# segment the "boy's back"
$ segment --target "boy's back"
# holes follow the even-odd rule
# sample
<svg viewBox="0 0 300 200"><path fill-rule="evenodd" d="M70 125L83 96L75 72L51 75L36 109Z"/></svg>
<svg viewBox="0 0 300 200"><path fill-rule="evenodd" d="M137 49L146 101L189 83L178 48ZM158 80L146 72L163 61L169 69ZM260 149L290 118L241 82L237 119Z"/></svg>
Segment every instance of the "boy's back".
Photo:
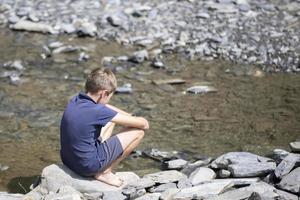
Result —
<svg viewBox="0 0 300 200"><path fill-rule="evenodd" d="M85 94L81 92L70 101L63 115L61 122L61 155L63 162L73 170L80 174L88 176L91 173L96 172L99 168L103 159L103 155L99 153L101 147L99 139L101 128L107 124L117 113L117 112L110 109L102 104L98 104Z"/></svg>

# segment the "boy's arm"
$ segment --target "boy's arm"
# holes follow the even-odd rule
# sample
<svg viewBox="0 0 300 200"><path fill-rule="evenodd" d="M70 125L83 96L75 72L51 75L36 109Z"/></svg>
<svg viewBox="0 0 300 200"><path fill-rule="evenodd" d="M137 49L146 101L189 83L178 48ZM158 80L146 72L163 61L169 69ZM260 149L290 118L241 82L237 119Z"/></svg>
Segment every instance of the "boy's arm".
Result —
<svg viewBox="0 0 300 200"><path fill-rule="evenodd" d="M106 104L104 105L111 109L119 113L124 114L130 116L133 114L127 113L127 112L116 107L109 104Z"/></svg>
<svg viewBox="0 0 300 200"><path fill-rule="evenodd" d="M122 113L118 113L111 121L115 123L123 126L137 128L145 130L145 129L149 129L149 124L147 120L145 118L141 117L136 117L129 115L124 114Z"/></svg>

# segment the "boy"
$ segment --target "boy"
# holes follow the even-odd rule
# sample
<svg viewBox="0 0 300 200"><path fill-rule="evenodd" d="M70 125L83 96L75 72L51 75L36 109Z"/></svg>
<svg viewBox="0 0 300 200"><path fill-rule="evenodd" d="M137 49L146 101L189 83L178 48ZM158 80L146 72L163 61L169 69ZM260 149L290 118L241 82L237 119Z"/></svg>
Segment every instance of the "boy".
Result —
<svg viewBox="0 0 300 200"><path fill-rule="evenodd" d="M117 187L121 186L123 181L112 173L112 169L116 167L118 163L131 153L134 148L137 147L144 135L144 130L149 129L149 123L145 118L132 116L128 113L109 104L108 103L114 92L117 86L117 82L115 76L110 70L97 68L91 72L86 81L85 88L85 93L81 92L76 96L71 99L64 112L61 122L60 132L61 142L61 158L64 164L77 173L86 177L92 176L98 180ZM127 128L117 135L111 136L116 123Z"/></svg>

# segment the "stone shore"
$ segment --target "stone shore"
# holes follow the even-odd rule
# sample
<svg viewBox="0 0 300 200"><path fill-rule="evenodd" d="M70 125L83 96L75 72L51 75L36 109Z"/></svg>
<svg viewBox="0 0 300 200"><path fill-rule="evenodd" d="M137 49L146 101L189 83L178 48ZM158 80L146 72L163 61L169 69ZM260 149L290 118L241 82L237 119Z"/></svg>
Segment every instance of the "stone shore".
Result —
<svg viewBox="0 0 300 200"><path fill-rule="evenodd" d="M272 1L250 0L196 0L141 1L137 2L133 0L124 1L116 0L92 0L87 2L83 0L72 1L68 0L57 1L45 0L38 1L28 0L19 1L11 0L2 0L0 7L0 26L7 27L19 31L28 31L52 34L75 34L79 36L86 36L93 37L108 41L116 41L123 45L133 45L144 51L153 50L159 54L156 58L152 60L154 66L162 67L165 55L174 53L189 59L199 59L210 60L219 58L231 61L235 63L259 65L266 71L291 71L296 72L300 71L299 55L300 51L300 28L300 0L276 0ZM141 62L137 58L136 62Z"/></svg>
<svg viewBox="0 0 300 200"><path fill-rule="evenodd" d="M120 187L111 186L93 179L80 177L65 166L61 164L53 164L44 168L38 183L32 186L32 191L26 194L11 194L0 191L0 200L16 200L20 199L27 200L102 200L124 200L128 199L147 200L189 200L193 199L214 200L281 200L299 200L300 192L300 142L294 142L290 144L292 153L281 149L275 149L272 154L266 157L247 152L229 152L215 159L207 157L202 157L201 159L189 161L182 158L178 152L166 152L155 149L143 152L143 156L151 158L162 163L166 169L155 173L147 174L141 177L133 172L118 172L115 174L124 180L124 185Z"/></svg>

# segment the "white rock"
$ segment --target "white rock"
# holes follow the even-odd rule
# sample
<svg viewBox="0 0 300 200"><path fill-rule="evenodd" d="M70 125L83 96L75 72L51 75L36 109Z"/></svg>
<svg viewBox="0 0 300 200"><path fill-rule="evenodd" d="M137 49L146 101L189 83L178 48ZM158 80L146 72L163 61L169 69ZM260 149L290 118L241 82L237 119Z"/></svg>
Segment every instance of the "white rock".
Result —
<svg viewBox="0 0 300 200"><path fill-rule="evenodd" d="M22 30L29 31L38 32L54 34L58 33L56 32L52 26L46 24L33 22L31 21L24 20L20 20L15 24L9 27L15 30Z"/></svg>

